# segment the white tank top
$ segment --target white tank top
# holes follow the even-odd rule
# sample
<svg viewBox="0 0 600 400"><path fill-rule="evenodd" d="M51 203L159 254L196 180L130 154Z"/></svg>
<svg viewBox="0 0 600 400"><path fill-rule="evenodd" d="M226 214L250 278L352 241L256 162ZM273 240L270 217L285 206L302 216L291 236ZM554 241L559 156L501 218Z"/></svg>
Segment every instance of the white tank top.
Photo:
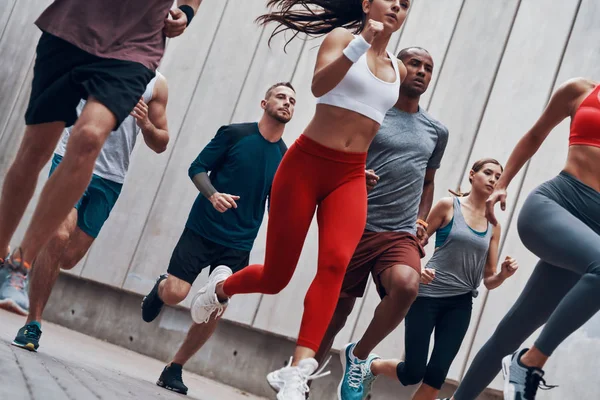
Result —
<svg viewBox="0 0 600 400"><path fill-rule="evenodd" d="M93 173L105 179L118 183L123 184L128 170L131 155L135 145L137 136L141 130L138 126L134 117L129 115L115 131L111 132L102 149L96 161ZM55 150L56 155L64 156L72 127L68 127L64 131L62 136ZM153 96L154 87L157 79L161 74L157 71L155 77L149 82L143 95L144 102L149 103ZM78 117L85 106L86 101L82 99L77 108Z"/></svg>
<svg viewBox="0 0 600 400"><path fill-rule="evenodd" d="M400 75L396 58L392 53L388 52L389 57L392 61L393 67L396 74L396 80L393 82L387 82L382 80L375 76L369 68L367 61L367 53L363 54L351 67L340 83L337 86L321 97L317 98L317 104L325 104L335 106L354 111L371 119L381 124L387 111L394 106L398 99L400 87Z"/></svg>

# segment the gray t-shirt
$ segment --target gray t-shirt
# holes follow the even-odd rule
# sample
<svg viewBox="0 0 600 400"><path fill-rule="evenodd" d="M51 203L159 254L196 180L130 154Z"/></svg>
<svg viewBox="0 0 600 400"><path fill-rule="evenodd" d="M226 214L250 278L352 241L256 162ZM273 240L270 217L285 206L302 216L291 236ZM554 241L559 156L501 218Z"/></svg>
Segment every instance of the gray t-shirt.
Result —
<svg viewBox="0 0 600 400"><path fill-rule="evenodd" d="M128 170L131 155L135 145L137 136L141 130L138 126L136 120L133 116L129 115L115 131L111 132L104 145L96 161L93 173L102 178L118 183L123 184ZM54 152L61 156L65 155L66 150L72 127L66 127L62 136ZM144 102L149 103L153 96L154 87L157 79L161 74L157 71L155 77L149 82L143 95ZM77 108L78 115L80 115L87 101L82 99Z"/></svg>
<svg viewBox="0 0 600 400"><path fill-rule="evenodd" d="M378 232L388 231L416 233L416 223L426 169L439 169L448 139L448 129L428 114L420 107L418 113L407 113L394 107L387 112L384 120L368 151L367 162L367 169L373 169L380 178L379 183L368 193L368 212L366 230Z"/></svg>

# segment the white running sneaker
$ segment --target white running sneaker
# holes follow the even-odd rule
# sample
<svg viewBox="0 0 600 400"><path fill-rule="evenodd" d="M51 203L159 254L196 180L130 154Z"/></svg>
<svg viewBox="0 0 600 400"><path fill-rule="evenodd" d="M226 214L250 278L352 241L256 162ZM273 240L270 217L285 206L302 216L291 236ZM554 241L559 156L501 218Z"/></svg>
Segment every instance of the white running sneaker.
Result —
<svg viewBox="0 0 600 400"><path fill-rule="evenodd" d="M224 311L230 301L220 302L215 292L217 284L225 280L233 274L229 267L221 265L214 269L210 275L208 281L196 294L193 298L190 310L193 321L198 324L207 323L210 319L213 313L216 312L216 316L221 315Z"/></svg>
<svg viewBox="0 0 600 400"><path fill-rule="evenodd" d="M309 358L301 360L297 366L291 366L292 359L291 357L288 366L272 372L267 375L267 380L269 384L277 393L277 400L306 400L306 396L309 392L308 381L320 378L329 375L331 371L321 373L329 361L328 359L317 372L318 364L314 358Z"/></svg>

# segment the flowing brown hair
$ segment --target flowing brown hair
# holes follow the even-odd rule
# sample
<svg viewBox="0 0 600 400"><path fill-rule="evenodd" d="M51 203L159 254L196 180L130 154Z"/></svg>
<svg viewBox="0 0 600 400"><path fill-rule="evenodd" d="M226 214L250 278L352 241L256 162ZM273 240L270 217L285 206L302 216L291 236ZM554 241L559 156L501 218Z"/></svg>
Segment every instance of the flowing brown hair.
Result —
<svg viewBox="0 0 600 400"><path fill-rule="evenodd" d="M286 41L285 48L300 32L312 37L317 37L328 33L338 27L343 27L356 33L360 33L364 28L366 20L362 7L363 0L268 0L267 5L271 11L258 17L255 21L262 26L272 22L277 23L269 39L269 46L274 36L287 30L295 31L292 37Z"/></svg>
<svg viewBox="0 0 600 400"><path fill-rule="evenodd" d="M503 173L503 167L501 163L495 159L491 158L485 158L477 161L472 165L471 170L475 172L479 172L486 164L494 164L500 166ZM459 197L463 197L468 196L471 192L461 193L460 186L456 191L449 189L447 190L455 196ZM470 177L469 180L472 184L472 180Z"/></svg>

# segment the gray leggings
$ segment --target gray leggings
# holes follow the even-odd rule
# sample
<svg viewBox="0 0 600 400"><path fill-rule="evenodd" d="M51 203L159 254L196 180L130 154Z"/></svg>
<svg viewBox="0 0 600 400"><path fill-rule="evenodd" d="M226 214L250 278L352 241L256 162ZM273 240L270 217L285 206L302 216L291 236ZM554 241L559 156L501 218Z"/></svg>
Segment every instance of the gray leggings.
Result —
<svg viewBox="0 0 600 400"><path fill-rule="evenodd" d="M501 361L503 357L517 350L522 343L542 325L546 324L534 345L544 354L550 356L560 343L592 317L600 308L600 194L567 173L563 172L555 178L541 185L529 195L518 217L518 231L523 244L540 259L524 289L514 305L499 324L492 336L477 354L455 394L455 400L474 400L490 383L501 369Z"/></svg>

